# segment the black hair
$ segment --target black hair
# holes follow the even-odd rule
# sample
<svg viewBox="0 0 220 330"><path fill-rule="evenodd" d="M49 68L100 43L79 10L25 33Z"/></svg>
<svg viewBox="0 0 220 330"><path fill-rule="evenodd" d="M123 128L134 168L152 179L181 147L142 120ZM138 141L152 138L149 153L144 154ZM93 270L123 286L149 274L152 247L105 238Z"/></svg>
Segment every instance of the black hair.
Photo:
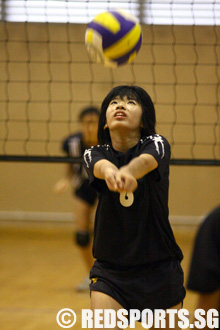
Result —
<svg viewBox="0 0 220 330"><path fill-rule="evenodd" d="M141 129L141 137L152 135L156 133L155 127L156 123L156 118L154 105L150 97L146 91L142 88L138 86L133 86L121 85L112 89L108 94L103 101L101 106L101 110L99 119L98 134L98 140L100 144L111 143L111 139L110 134L108 128L104 129L106 122L106 112L108 107L111 100L118 96L122 99L126 96L129 99L133 99L137 101L141 105L142 109L142 123L143 127Z"/></svg>
<svg viewBox="0 0 220 330"><path fill-rule="evenodd" d="M99 118L100 113L98 108L91 106L89 106L85 108L80 112L79 117L80 122L83 118L85 116L89 114L96 114Z"/></svg>

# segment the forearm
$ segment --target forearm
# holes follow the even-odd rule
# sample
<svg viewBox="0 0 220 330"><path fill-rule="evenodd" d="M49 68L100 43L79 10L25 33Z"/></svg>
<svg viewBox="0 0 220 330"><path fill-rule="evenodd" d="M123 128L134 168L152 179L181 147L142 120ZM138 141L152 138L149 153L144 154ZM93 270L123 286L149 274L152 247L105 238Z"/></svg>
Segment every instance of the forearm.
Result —
<svg viewBox="0 0 220 330"><path fill-rule="evenodd" d="M66 169L65 175L66 179L70 179L69 180L73 177L74 173L73 168L71 163L68 163Z"/></svg>
<svg viewBox="0 0 220 330"><path fill-rule="evenodd" d="M101 179L105 180L107 185L110 190L114 191L123 192L123 191L132 192L137 188L137 183L136 179L138 179L142 177L154 169L158 166L158 164L154 157L148 154L143 154L138 157L134 158L128 165L124 166L119 169L113 164L107 160L101 160L96 163L94 167L93 173L95 177Z"/></svg>
<svg viewBox="0 0 220 330"><path fill-rule="evenodd" d="M110 170L113 171L118 171L118 169L114 164L107 160L104 160L104 159L97 162L94 167L93 173L95 177L101 179L105 180L106 178L106 171Z"/></svg>
<svg viewBox="0 0 220 330"><path fill-rule="evenodd" d="M71 181L71 179L74 173L73 172L71 164L68 163L66 167L65 168L65 172L63 177L55 184L54 188L54 192L57 193L62 193L67 191L70 185Z"/></svg>
<svg viewBox="0 0 220 330"><path fill-rule="evenodd" d="M124 166L123 169L124 170L129 172L135 179L139 179L146 175L148 173L157 168L158 164L154 157L148 154L143 154L131 160L128 165Z"/></svg>

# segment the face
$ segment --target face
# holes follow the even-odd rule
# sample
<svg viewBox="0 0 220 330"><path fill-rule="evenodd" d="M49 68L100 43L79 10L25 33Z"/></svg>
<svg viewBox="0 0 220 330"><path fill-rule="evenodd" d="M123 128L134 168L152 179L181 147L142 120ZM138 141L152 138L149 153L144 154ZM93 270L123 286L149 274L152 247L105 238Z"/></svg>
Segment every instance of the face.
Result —
<svg viewBox="0 0 220 330"><path fill-rule="evenodd" d="M81 122L81 129L83 136L83 142L89 146L98 144L97 143L97 138L98 124L99 118L97 114L93 113L83 116Z"/></svg>
<svg viewBox="0 0 220 330"><path fill-rule="evenodd" d="M120 97L114 97L116 98L112 99L108 106L106 113L106 122L110 131L113 130L118 129L122 129L122 128L134 131L140 132L141 123L142 119L142 106L134 99L129 99L125 96L122 100Z"/></svg>

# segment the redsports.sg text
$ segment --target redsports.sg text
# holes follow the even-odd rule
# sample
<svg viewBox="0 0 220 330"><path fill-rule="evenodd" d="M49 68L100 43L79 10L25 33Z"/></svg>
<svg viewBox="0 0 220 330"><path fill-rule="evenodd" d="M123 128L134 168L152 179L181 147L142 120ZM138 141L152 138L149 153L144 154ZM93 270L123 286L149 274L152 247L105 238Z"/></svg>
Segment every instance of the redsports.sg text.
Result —
<svg viewBox="0 0 220 330"><path fill-rule="evenodd" d="M89 329L94 328L99 328L108 329L117 327L120 329L126 329L128 326L135 329L136 321L139 321L141 325L144 329L149 329L152 327L160 329L161 328L166 328L167 326L171 329L177 328L182 329L190 328L201 329L207 327L211 329L215 329L219 328L219 312L215 309L209 309L207 312L201 308L194 311L194 315L190 315L188 309L169 309L167 310L157 309L153 312L149 309L145 309L142 311L135 309L128 310L122 309L115 311L111 309L96 309L93 311L89 309L82 309L80 318L81 328ZM76 313L71 308L64 308L58 312L56 319L60 327L65 328L69 328L73 327L77 321ZM190 319L192 320L190 324Z"/></svg>

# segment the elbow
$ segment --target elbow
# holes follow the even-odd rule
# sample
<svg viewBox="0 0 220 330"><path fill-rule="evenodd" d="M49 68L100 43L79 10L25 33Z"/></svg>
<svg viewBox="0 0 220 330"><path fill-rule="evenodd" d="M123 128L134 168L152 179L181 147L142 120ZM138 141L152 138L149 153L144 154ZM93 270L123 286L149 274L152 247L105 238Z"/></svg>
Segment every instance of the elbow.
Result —
<svg viewBox="0 0 220 330"><path fill-rule="evenodd" d="M154 170L158 167L158 163L157 161L152 155L148 154L143 154L139 156L142 158L142 159L144 166L146 169L147 173L148 173Z"/></svg>

